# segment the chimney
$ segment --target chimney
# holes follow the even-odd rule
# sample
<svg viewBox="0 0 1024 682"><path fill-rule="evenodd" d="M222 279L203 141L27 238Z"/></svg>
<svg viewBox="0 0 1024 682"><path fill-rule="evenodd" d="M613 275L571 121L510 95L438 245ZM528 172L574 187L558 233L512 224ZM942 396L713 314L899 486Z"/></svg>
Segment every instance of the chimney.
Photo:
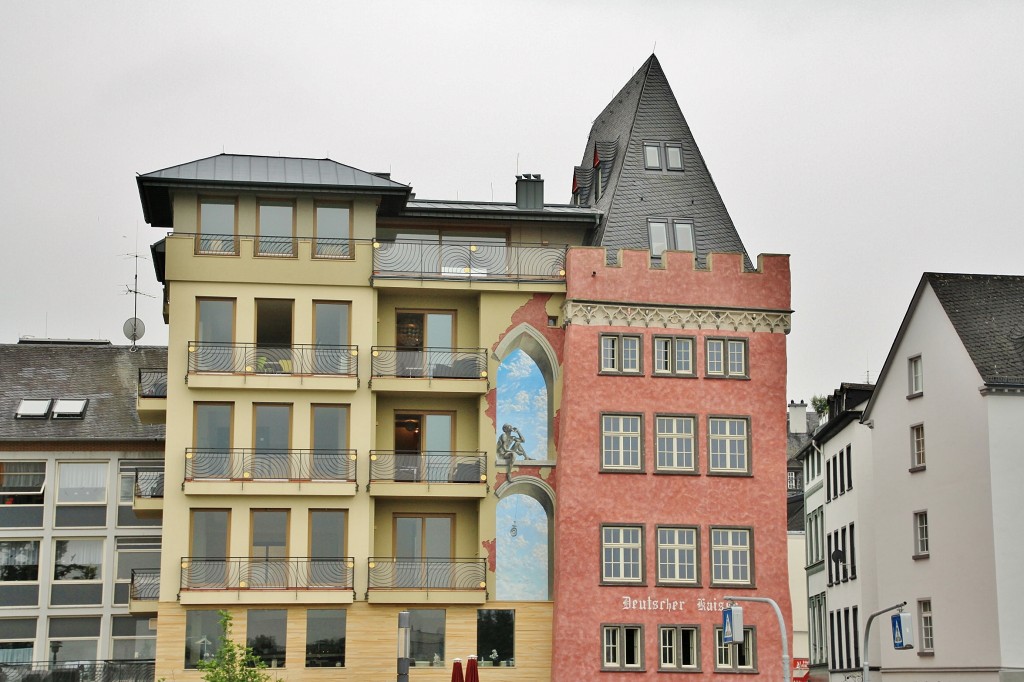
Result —
<svg viewBox="0 0 1024 682"><path fill-rule="evenodd" d="M518 209L539 210L543 208L544 201L543 190L543 181L540 174L524 174L520 176L516 176L516 205Z"/></svg>
<svg viewBox="0 0 1024 682"><path fill-rule="evenodd" d="M789 433L794 434L802 434L807 432L807 405L802 399L800 402L790 401L788 408Z"/></svg>

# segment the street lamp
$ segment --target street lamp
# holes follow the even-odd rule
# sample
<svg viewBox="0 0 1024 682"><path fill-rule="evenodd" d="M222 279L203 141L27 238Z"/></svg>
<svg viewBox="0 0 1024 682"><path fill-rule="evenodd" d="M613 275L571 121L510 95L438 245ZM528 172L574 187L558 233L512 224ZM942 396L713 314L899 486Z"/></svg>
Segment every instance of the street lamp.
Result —
<svg viewBox="0 0 1024 682"><path fill-rule="evenodd" d="M410 611L400 611L398 615L397 667L397 682L409 682L409 668L410 630Z"/></svg>

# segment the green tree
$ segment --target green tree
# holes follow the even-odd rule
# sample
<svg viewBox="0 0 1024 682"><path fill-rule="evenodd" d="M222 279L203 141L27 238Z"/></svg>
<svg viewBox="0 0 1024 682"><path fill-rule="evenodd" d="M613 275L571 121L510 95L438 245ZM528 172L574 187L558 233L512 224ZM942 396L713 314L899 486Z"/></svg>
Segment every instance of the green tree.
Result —
<svg viewBox="0 0 1024 682"><path fill-rule="evenodd" d="M828 397L824 395L814 395L811 400L812 407L818 416L820 417L824 415L828 412Z"/></svg>
<svg viewBox="0 0 1024 682"><path fill-rule="evenodd" d="M248 647L235 642L231 639L232 616L226 611L222 609L219 613L222 633L217 651L211 659L197 661L197 668L202 671L202 677L205 682L270 682L272 676L265 670L268 666Z"/></svg>

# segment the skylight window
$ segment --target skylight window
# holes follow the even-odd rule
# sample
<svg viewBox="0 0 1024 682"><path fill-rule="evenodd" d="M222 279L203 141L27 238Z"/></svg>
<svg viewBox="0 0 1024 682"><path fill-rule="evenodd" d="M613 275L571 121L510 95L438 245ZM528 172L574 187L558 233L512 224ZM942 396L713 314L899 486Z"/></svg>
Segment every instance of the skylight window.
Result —
<svg viewBox="0 0 1024 682"><path fill-rule="evenodd" d="M53 407L52 414L52 419L82 419L88 401L87 399L57 399Z"/></svg>
<svg viewBox="0 0 1024 682"><path fill-rule="evenodd" d="M22 399L17 409L15 417L19 419L43 419L47 416L52 401L48 399L43 400L39 399Z"/></svg>

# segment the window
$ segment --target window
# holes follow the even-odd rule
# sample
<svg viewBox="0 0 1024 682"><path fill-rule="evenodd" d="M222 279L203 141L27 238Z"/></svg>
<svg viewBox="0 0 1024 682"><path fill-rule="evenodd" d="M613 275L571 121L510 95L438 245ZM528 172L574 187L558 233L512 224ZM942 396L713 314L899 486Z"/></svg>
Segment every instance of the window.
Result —
<svg viewBox="0 0 1024 682"><path fill-rule="evenodd" d="M643 144L644 154L644 161L645 169L654 170L662 170L661 153L661 147L660 143L652 142L646 142Z"/></svg>
<svg viewBox="0 0 1024 682"><path fill-rule="evenodd" d="M43 492L45 481L46 462L2 461L0 465L0 499L4 505L38 505L43 503Z"/></svg>
<svg viewBox="0 0 1024 682"><path fill-rule="evenodd" d="M292 478L290 470L291 416L292 406L288 404L268 404L254 403L254 453L244 467L243 477L257 479L287 479Z"/></svg>
<svg viewBox="0 0 1024 682"><path fill-rule="evenodd" d="M49 413L50 406L52 402L50 399L21 399L14 418L21 419L45 419Z"/></svg>
<svg viewBox="0 0 1024 682"><path fill-rule="evenodd" d="M738 473L743 474L751 472L748 455L748 420L744 418L735 418L713 417L709 419L709 433L710 473Z"/></svg>
<svg viewBox="0 0 1024 682"><path fill-rule="evenodd" d="M919 511L914 513L914 558L926 558L929 554L929 540L928 517L927 511Z"/></svg>
<svg viewBox="0 0 1024 682"><path fill-rule="evenodd" d="M515 611L507 609L482 609L477 611L477 644L476 648L478 660L482 662L490 661L495 666L513 666L515 662Z"/></svg>
<svg viewBox="0 0 1024 682"><path fill-rule="evenodd" d="M602 669L643 669L643 627L639 625L603 625L602 629L603 637L603 648Z"/></svg>
<svg viewBox="0 0 1024 682"><path fill-rule="evenodd" d="M410 609L410 633L411 639L409 657L416 661L416 667L425 666L434 662L445 663L445 611L441 609Z"/></svg>
<svg viewBox="0 0 1024 682"><path fill-rule="evenodd" d="M81 661L95 661L97 657L98 641L100 633L101 617L54 617L49 620L49 635L45 651L49 652L51 662L58 663Z"/></svg>
<svg viewBox="0 0 1024 682"><path fill-rule="evenodd" d="M753 585L752 554L752 531L748 529L718 528L712 527L711 534L712 584L717 585Z"/></svg>
<svg viewBox="0 0 1024 682"><path fill-rule="evenodd" d="M144 573L136 576L136 586L141 592L154 594L158 591L161 541L159 536L146 537L141 536L115 538L115 604L128 604L133 569Z"/></svg>
<svg viewBox="0 0 1024 682"><path fill-rule="evenodd" d="M156 630L151 627L152 618L148 616L116 615L112 617L111 634L112 638L111 657L118 660L155 659Z"/></svg>
<svg viewBox="0 0 1024 682"><path fill-rule="evenodd" d="M107 474L108 462L58 462L58 481L57 504L88 504L105 503L106 499Z"/></svg>
<svg viewBox="0 0 1024 682"><path fill-rule="evenodd" d="M917 471L925 468L926 464L925 441L925 433L923 424L919 424L911 427L911 434L912 456L911 471Z"/></svg>
<svg viewBox="0 0 1024 682"><path fill-rule="evenodd" d="M933 621L932 604L931 599L922 599L918 601L918 615L920 635L920 653L930 653L934 651L934 642Z"/></svg>
<svg viewBox="0 0 1024 682"><path fill-rule="evenodd" d="M599 162L594 165L591 178L594 189L594 201L595 203L600 200L603 188L603 182L600 163Z"/></svg>
<svg viewBox="0 0 1024 682"><path fill-rule="evenodd" d="M40 540L6 540L0 542L0 582L8 582L37 581L39 573L39 558Z"/></svg>
<svg viewBox="0 0 1024 682"><path fill-rule="evenodd" d="M284 256L295 256L294 225L294 205L290 202L274 202L263 201L259 202L258 225L257 255Z"/></svg>
<svg viewBox="0 0 1024 682"><path fill-rule="evenodd" d="M660 258L665 250L686 251L694 251L693 222L689 219L659 218L649 218L648 223L651 256L656 259Z"/></svg>
<svg viewBox="0 0 1024 682"><path fill-rule="evenodd" d="M656 432L655 438L657 461L657 467L658 471L677 472L696 472L694 452L694 417L661 416L655 418Z"/></svg>
<svg viewBox="0 0 1024 682"><path fill-rule="evenodd" d="M744 628L744 640L742 644L736 645L724 643L723 631L721 627L715 627L716 652L715 669L720 672L737 671L751 671L756 670L756 634L754 628Z"/></svg>
<svg viewBox="0 0 1024 682"><path fill-rule="evenodd" d="M233 477L241 477L242 471L238 462L233 462L231 453L232 437L233 405L228 403L194 403L195 416L194 451L186 454L186 479L223 479Z"/></svg>
<svg viewBox="0 0 1024 682"><path fill-rule="evenodd" d="M240 371L242 363L237 364L233 347L234 335L235 301L231 299L197 299L197 322L196 337L197 343L189 345L189 371L227 372Z"/></svg>
<svg viewBox="0 0 1024 682"><path fill-rule="evenodd" d="M809 598L809 626L808 630L809 648L809 662L814 665L827 663L827 641L825 635L825 616L826 610L825 593L823 592Z"/></svg>
<svg viewBox="0 0 1024 682"><path fill-rule="evenodd" d="M695 626L659 626L659 668L663 670L674 670L678 669L696 671L700 670L699 641L699 628Z"/></svg>
<svg viewBox="0 0 1024 682"><path fill-rule="evenodd" d="M848 526L849 530L849 551L846 558L850 569L850 575L851 579L857 579L857 569L855 545L855 525L852 521Z"/></svg>
<svg viewBox="0 0 1024 682"><path fill-rule="evenodd" d="M306 643L306 654L305 667L345 667L346 631L346 609L308 609L307 614Z"/></svg>
<svg viewBox="0 0 1024 682"><path fill-rule="evenodd" d="M748 377L747 362L747 342L743 339L706 339L706 367L707 375L714 376L736 378L744 378Z"/></svg>
<svg viewBox="0 0 1024 682"><path fill-rule="evenodd" d="M826 554L827 560L827 584L830 586L836 582L836 578L834 572L834 567L836 563L835 559L833 557L833 533L827 533L827 550Z"/></svg>
<svg viewBox="0 0 1024 682"><path fill-rule="evenodd" d="M678 142L657 142L647 141L643 143L644 157L644 166L646 170L656 170L683 171L683 159L682 144Z"/></svg>
<svg viewBox="0 0 1024 682"><path fill-rule="evenodd" d="M824 543L823 514L823 508L819 506L808 514L805 528L806 532L807 566L810 566L824 560L824 552L823 547Z"/></svg>
<svg viewBox="0 0 1024 682"><path fill-rule="evenodd" d="M0 663L7 664L19 664L30 663L34 660L33 655L34 645L36 637L37 619L33 618L6 618L0 621Z"/></svg>
<svg viewBox="0 0 1024 682"><path fill-rule="evenodd" d="M351 211L349 205L333 204L318 204L316 206L315 220L315 235L313 251L313 258L327 258L346 259L352 257L350 242L351 238Z"/></svg>
<svg viewBox="0 0 1024 682"><path fill-rule="evenodd" d="M601 353L600 372L605 373L639 374L642 370L640 351L641 337L637 336L615 335L601 335Z"/></svg>
<svg viewBox="0 0 1024 682"><path fill-rule="evenodd" d="M602 469L609 470L642 470L641 453L641 417L637 415L602 415Z"/></svg>
<svg viewBox="0 0 1024 682"><path fill-rule="evenodd" d="M89 399L56 399L51 412L51 419L82 419Z"/></svg>
<svg viewBox="0 0 1024 682"><path fill-rule="evenodd" d="M185 669L195 669L197 662L212 659L218 649L220 640L223 636L223 632L218 611L214 610L186 610L184 665Z"/></svg>
<svg viewBox="0 0 1024 682"><path fill-rule="evenodd" d="M61 581L87 581L100 580L102 576L103 548L103 538L76 538L76 539L55 540L54 580Z"/></svg>
<svg viewBox="0 0 1024 682"><path fill-rule="evenodd" d="M204 254L228 254L233 255L237 253L236 224L236 204L234 198L201 198L200 203L197 249L197 253Z"/></svg>
<svg viewBox="0 0 1024 682"><path fill-rule="evenodd" d="M846 490L848 491L853 489L852 466L851 445L847 445L845 450L846 458Z"/></svg>
<svg viewBox="0 0 1024 682"><path fill-rule="evenodd" d="M246 645L253 650L253 654L271 668L284 667L286 655L286 633L287 609L250 609L247 613Z"/></svg>
<svg viewBox="0 0 1024 682"><path fill-rule="evenodd" d="M679 171L683 170L683 160L682 145L678 143L665 143L665 154L666 170L675 171Z"/></svg>
<svg viewBox="0 0 1024 682"><path fill-rule="evenodd" d="M653 355L654 375L694 376L694 339L690 337L653 337Z"/></svg>
<svg viewBox="0 0 1024 682"><path fill-rule="evenodd" d="M922 357L919 355L909 359L908 364L908 397L915 397L923 394L923 370Z"/></svg>
<svg viewBox="0 0 1024 682"><path fill-rule="evenodd" d="M603 526L601 530L602 534L602 582L627 583L643 583L643 528L638 526Z"/></svg>
<svg viewBox="0 0 1024 682"><path fill-rule="evenodd" d="M348 348L350 341L350 305L346 302L313 301L314 317L314 363L313 372L317 374L332 374L347 375L356 373L354 362L353 349Z"/></svg>
<svg viewBox="0 0 1024 682"><path fill-rule="evenodd" d="M657 531L658 543L658 584L689 585L695 586L699 584L699 574L697 559L699 553L698 544L698 529L693 527L659 527Z"/></svg>

